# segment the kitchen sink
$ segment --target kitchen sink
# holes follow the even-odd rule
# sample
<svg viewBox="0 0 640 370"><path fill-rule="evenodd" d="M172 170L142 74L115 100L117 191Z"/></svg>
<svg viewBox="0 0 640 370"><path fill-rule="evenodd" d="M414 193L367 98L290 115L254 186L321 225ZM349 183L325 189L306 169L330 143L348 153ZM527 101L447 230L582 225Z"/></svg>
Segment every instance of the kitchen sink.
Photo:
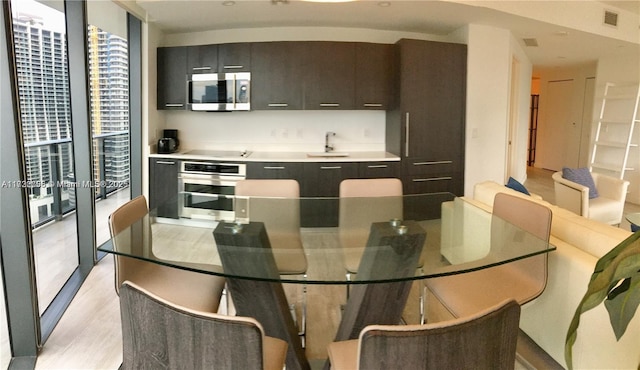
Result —
<svg viewBox="0 0 640 370"><path fill-rule="evenodd" d="M340 152L317 152L313 153L307 153L308 158L309 157L348 157L350 153Z"/></svg>

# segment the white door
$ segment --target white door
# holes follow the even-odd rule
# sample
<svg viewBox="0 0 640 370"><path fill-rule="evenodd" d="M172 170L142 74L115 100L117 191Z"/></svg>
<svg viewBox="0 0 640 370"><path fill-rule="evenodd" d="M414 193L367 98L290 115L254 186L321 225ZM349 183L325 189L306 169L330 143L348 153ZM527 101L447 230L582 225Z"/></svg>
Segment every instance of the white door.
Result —
<svg viewBox="0 0 640 370"><path fill-rule="evenodd" d="M540 131L541 136L538 142L539 166L551 170L561 170L563 166L570 167L578 167L580 154L581 122L573 117L574 85L574 80L548 81L547 95L544 101L546 105L545 110L545 119Z"/></svg>

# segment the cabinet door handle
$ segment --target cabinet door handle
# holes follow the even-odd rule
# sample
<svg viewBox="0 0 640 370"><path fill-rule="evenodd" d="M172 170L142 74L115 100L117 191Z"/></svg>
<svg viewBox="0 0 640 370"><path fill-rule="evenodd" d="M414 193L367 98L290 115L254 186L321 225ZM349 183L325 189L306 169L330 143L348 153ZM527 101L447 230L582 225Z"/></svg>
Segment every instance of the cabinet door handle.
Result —
<svg viewBox="0 0 640 370"><path fill-rule="evenodd" d="M405 157L409 157L409 146L410 126L410 115L408 111L404 114L406 115L405 120L406 123L405 128Z"/></svg>
<svg viewBox="0 0 640 370"><path fill-rule="evenodd" d="M263 169L268 170L283 170L287 168L283 166L282 166L263 166Z"/></svg>
<svg viewBox="0 0 640 370"><path fill-rule="evenodd" d="M182 107L185 105L182 103L168 103L164 105L166 106L164 107Z"/></svg>
<svg viewBox="0 0 640 370"><path fill-rule="evenodd" d="M204 67L193 67L192 70L195 71L211 70L211 67L210 66L206 66Z"/></svg>
<svg viewBox="0 0 640 370"><path fill-rule="evenodd" d="M449 164L453 163L453 161L449 160L445 160L443 161L434 161L418 162L414 162L413 164L414 166L429 165Z"/></svg>
<svg viewBox="0 0 640 370"><path fill-rule="evenodd" d="M158 164L169 165L173 165L177 164L173 161L157 161L154 163Z"/></svg>
<svg viewBox="0 0 640 370"><path fill-rule="evenodd" d="M325 170L329 170L340 169L343 167L339 166L321 166L320 169Z"/></svg>
<svg viewBox="0 0 640 370"><path fill-rule="evenodd" d="M338 107L341 105L338 103L319 103L320 107Z"/></svg>
<svg viewBox="0 0 640 370"><path fill-rule="evenodd" d="M268 107L288 107L288 103L270 103L269 102Z"/></svg>
<svg viewBox="0 0 640 370"><path fill-rule="evenodd" d="M222 69L241 69L245 67L242 65L226 65L222 67L224 68Z"/></svg>
<svg viewBox="0 0 640 370"><path fill-rule="evenodd" d="M380 103L364 103L363 106L366 107L382 107L382 104Z"/></svg>
<svg viewBox="0 0 640 370"><path fill-rule="evenodd" d="M366 167L371 168L386 168L389 166L385 165L369 165Z"/></svg>
<svg viewBox="0 0 640 370"><path fill-rule="evenodd" d="M452 178L453 177L446 176L445 177L441 177L425 178L419 178L411 180L414 182L423 182L434 181L451 180Z"/></svg>

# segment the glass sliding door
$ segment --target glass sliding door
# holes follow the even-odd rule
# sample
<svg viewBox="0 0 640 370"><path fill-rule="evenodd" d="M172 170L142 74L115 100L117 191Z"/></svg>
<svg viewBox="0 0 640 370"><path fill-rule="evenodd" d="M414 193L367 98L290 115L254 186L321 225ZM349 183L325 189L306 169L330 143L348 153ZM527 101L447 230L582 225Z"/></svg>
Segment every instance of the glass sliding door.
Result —
<svg viewBox="0 0 640 370"><path fill-rule="evenodd" d="M127 29L127 12L112 2L107 1L87 2L87 11L88 25L87 32L90 110L93 153L93 161L95 189L96 245L98 246L109 240L108 216L118 207L130 199L129 182L130 175L129 118L129 67Z"/></svg>
<svg viewBox="0 0 640 370"><path fill-rule="evenodd" d="M73 157L73 135L71 127L70 96L64 9L58 9L30 0L15 1L11 1L20 113L26 170L26 183L29 199L29 210L32 232L39 312L41 316L79 265L77 234L77 222L75 214L75 177Z"/></svg>

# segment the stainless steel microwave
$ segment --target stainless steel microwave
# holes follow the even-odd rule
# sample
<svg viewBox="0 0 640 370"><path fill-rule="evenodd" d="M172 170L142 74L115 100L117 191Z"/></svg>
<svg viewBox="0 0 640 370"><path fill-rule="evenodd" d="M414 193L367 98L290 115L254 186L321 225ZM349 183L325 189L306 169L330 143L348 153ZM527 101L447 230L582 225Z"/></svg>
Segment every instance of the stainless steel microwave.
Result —
<svg viewBox="0 0 640 370"><path fill-rule="evenodd" d="M240 72L238 73L222 73L200 74L191 74L188 80L187 99L189 108L194 111L246 111L250 110L250 84L251 76L250 72Z"/></svg>

